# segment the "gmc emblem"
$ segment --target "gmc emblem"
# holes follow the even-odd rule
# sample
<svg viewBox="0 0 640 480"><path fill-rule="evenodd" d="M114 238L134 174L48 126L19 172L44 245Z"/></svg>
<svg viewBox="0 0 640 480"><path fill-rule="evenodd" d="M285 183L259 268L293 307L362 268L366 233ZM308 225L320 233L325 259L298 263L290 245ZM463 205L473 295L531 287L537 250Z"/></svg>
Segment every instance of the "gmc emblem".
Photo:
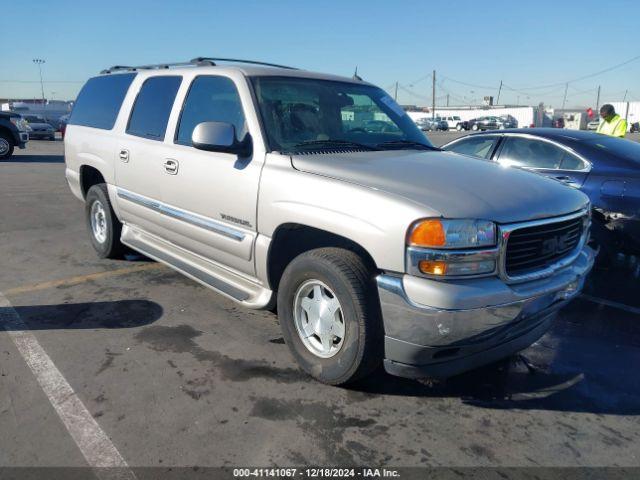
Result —
<svg viewBox="0 0 640 480"><path fill-rule="evenodd" d="M540 254L544 256L553 254L558 253L564 250L570 246L569 240L570 234L569 232L565 233L565 234L550 238L543 241L542 244Z"/></svg>

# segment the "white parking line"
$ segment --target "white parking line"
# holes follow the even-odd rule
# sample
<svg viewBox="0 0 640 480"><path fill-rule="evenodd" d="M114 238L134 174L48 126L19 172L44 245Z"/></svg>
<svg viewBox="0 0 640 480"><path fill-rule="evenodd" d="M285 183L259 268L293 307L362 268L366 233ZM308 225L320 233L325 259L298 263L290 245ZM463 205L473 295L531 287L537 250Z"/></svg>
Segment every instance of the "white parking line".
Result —
<svg viewBox="0 0 640 480"><path fill-rule="evenodd" d="M32 372L66 428L90 466L95 469L95 474L101 479L113 479L132 480L137 478L112 442L98 424L40 344L5 296L0 291L0 325L5 329Z"/></svg>
<svg viewBox="0 0 640 480"><path fill-rule="evenodd" d="M591 296L586 294L580 294L581 297L592 302L619 309L631 313L636 314L640 314L640 308L627 305L613 301L596 297Z"/></svg>

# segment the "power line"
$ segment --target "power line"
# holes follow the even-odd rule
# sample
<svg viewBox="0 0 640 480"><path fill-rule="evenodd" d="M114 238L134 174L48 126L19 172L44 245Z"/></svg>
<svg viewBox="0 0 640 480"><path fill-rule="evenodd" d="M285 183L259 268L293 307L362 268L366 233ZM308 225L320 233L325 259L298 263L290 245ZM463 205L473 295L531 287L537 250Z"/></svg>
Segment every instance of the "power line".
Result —
<svg viewBox="0 0 640 480"><path fill-rule="evenodd" d="M405 86L401 84L398 84L398 88L406 93L407 93L412 96L418 98L422 100L429 101L431 100L431 97L424 95L419 94L411 90Z"/></svg>
<svg viewBox="0 0 640 480"><path fill-rule="evenodd" d="M489 89L495 89L496 85L490 86L473 84L453 79L451 77L443 76L442 77L443 81L447 80L451 82L463 85L474 88Z"/></svg>
<svg viewBox="0 0 640 480"><path fill-rule="evenodd" d="M528 94L528 91L552 88L555 90L559 87L564 88L566 84L578 82L604 74L627 65L640 59L640 54L625 61L606 68L586 75L561 82L543 85L520 87L516 88L508 86L503 83L503 87L522 94ZM466 82L454 79L446 76L442 76L443 80L445 79L451 82L474 88L487 89L495 89L497 85L483 85ZM543 93L537 93L537 95L546 95Z"/></svg>

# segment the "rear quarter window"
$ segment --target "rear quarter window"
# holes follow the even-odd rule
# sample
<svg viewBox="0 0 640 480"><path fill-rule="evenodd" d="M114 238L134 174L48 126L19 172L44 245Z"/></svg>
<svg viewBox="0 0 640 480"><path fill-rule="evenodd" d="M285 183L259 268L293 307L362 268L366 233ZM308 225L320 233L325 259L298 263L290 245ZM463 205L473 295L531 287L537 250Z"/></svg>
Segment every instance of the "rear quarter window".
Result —
<svg viewBox="0 0 640 480"><path fill-rule="evenodd" d="M108 130L112 129L125 96L136 74L128 73L102 76L92 78L84 85L77 98L70 117L68 124L85 126Z"/></svg>

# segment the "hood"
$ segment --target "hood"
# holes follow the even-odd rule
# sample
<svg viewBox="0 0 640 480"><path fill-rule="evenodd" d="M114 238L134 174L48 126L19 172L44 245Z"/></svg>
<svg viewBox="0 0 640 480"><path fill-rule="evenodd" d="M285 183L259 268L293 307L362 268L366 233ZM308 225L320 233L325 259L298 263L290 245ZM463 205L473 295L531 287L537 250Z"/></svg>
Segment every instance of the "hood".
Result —
<svg viewBox="0 0 640 480"><path fill-rule="evenodd" d="M28 124L31 128L44 129L53 129L53 128L50 124L46 123L40 123L32 122L28 122Z"/></svg>
<svg viewBox="0 0 640 480"><path fill-rule="evenodd" d="M501 224L557 216L579 210L587 205L588 199L584 194L555 180L533 173L513 168L504 168L497 164L449 152L397 151L300 155L292 155L292 164L297 170L329 177L376 189L411 200L437 212L445 218L474 218L491 220Z"/></svg>

